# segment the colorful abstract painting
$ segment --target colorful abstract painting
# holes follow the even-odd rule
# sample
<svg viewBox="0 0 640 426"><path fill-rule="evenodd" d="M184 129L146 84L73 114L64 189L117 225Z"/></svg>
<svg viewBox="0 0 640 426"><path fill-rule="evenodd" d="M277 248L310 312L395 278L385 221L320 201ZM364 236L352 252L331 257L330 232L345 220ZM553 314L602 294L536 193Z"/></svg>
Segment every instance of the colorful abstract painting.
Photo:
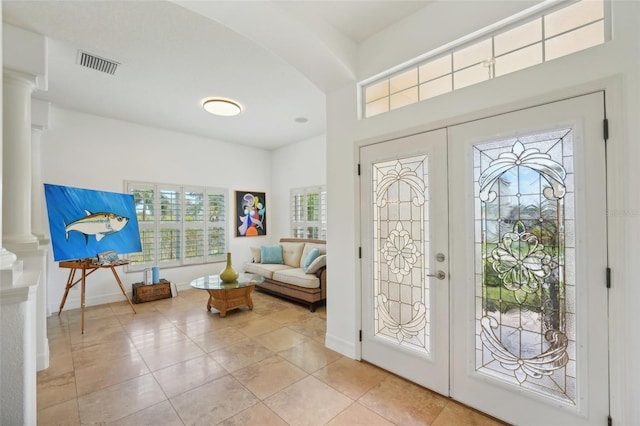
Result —
<svg viewBox="0 0 640 426"><path fill-rule="evenodd" d="M255 236L261 236L266 235L267 231L266 216L266 201L264 192L235 191L236 213L236 237Z"/></svg>
<svg viewBox="0 0 640 426"><path fill-rule="evenodd" d="M93 257L103 252L114 251L118 254L134 253L142 251L133 195L64 186L45 184L45 193L53 251L55 261L76 260Z"/></svg>

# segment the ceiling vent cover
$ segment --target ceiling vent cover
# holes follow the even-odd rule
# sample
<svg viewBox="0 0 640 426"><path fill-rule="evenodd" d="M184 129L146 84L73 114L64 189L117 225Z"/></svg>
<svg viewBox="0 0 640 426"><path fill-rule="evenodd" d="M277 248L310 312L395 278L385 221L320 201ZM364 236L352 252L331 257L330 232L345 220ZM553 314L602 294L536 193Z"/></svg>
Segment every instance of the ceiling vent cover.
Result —
<svg viewBox="0 0 640 426"><path fill-rule="evenodd" d="M83 66L99 71L114 75L119 63L114 61L99 57L98 56L81 51L79 51L79 56L78 63Z"/></svg>

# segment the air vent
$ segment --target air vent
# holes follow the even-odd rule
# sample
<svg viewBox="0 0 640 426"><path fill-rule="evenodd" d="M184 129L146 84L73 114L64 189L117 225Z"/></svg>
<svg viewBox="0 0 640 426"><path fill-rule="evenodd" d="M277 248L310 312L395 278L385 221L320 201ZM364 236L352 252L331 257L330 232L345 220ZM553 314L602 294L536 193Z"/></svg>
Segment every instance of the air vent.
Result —
<svg viewBox="0 0 640 426"><path fill-rule="evenodd" d="M99 71L114 75L119 63L114 61L103 58L81 51L79 51L79 58L78 63L83 66Z"/></svg>

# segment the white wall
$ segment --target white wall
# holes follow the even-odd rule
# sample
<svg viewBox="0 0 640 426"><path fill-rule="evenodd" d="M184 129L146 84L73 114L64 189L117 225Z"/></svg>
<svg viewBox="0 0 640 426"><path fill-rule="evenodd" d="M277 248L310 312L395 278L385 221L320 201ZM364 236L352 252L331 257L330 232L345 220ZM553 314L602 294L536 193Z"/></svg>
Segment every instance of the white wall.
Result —
<svg viewBox="0 0 640 426"><path fill-rule="evenodd" d="M640 292L634 268L640 253L636 240L640 232L640 194L634 187L640 180L640 170L637 166L640 150L639 138L640 94L640 2L613 1L613 40L603 45L563 58L365 120L357 120L355 113L357 103L355 83L328 93L327 112L328 188L328 263L328 282L340 282L339 286L329 286L327 306L327 345L348 356L359 358L360 349L357 337L360 326L360 287L357 248L360 244L358 232L357 146L464 121L600 89L606 89L607 111L612 131L608 146L609 264L613 269L613 288L610 292L610 327L612 416L615 424L639 424L640 410L637 400L640 393L640 368L635 360L640 359L640 340L636 332L640 327L640 311L637 307ZM427 36L416 37L418 21L408 19L404 24L382 32L362 45L359 69L369 72L359 76L363 79L411 58L403 45L411 45L411 51L432 49ZM430 21L429 31L445 40L453 40L463 32L470 32L485 25L487 16L480 10L468 14L468 3L448 2L454 10L447 12L447 19L437 16ZM604 300L601 309L608 309ZM399 46L396 51L387 46ZM398 52L408 55L400 58Z"/></svg>
<svg viewBox="0 0 640 426"><path fill-rule="evenodd" d="M290 208L290 189L313 186L321 186L326 184L326 135L316 137L280 148L272 152L272 197L267 200L273 208L271 212L271 220L268 231L273 241L277 241L283 237L291 237L290 222L291 213Z"/></svg>
<svg viewBox="0 0 640 426"><path fill-rule="evenodd" d="M117 192L124 192L123 180L129 180L228 188L228 218L234 218L234 190L255 190L271 194L271 152L129 123L67 110L54 106L49 129L42 133L42 179L47 183ZM101 269L87 280L86 306L124 299L110 271ZM223 263L211 264L161 270L160 276L187 288L190 281L198 276L220 272L224 267ZM57 312L63 293L69 270L59 268L50 255L48 289L50 311ZM229 247L233 255L234 268L240 269L243 262L251 260L249 247L268 237L236 238L233 220L229 228ZM125 273L123 268L119 268L121 278L127 290L131 292L131 284L142 280L142 273ZM79 307L79 285L70 292L64 310ZM271 206L267 203L267 216L271 216Z"/></svg>

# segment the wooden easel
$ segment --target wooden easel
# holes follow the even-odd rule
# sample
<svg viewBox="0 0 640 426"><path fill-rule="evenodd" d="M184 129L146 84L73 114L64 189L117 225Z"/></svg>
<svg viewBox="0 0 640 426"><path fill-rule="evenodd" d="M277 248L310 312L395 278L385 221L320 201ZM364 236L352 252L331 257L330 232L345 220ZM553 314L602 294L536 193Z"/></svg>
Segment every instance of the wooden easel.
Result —
<svg viewBox="0 0 640 426"><path fill-rule="evenodd" d="M67 298L69 290L77 284L81 282L81 327L82 335L84 332L84 319L85 297L85 291L86 277L101 268L110 268L122 292L135 314L136 312L131 301L128 296L115 268L130 263L127 261L121 260L115 263L101 265L92 263L90 259L66 261L59 262L59 267L71 269L69 275L66 285L65 292L60 305L58 316L61 313ZM81 271L81 277L75 280L75 277L77 271Z"/></svg>

